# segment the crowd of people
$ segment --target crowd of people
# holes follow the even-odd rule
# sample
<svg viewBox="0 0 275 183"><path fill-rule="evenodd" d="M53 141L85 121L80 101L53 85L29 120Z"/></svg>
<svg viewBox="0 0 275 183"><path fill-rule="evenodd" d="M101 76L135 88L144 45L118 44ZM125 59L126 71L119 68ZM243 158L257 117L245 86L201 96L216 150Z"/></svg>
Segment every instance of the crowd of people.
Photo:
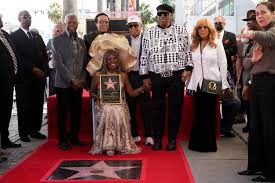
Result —
<svg viewBox="0 0 275 183"><path fill-rule="evenodd" d="M268 2L260 2L254 10L248 10L246 18L242 20L247 22L247 28L242 29L239 36L225 30L226 26L226 21L224 17L218 16L212 21L206 18L198 19L190 37L184 25L177 25L172 23L174 8L167 4L162 4L157 7L157 24L142 33L142 21L136 14L128 17L126 26L129 30L129 36L120 38L127 43L126 47L131 48L128 54L132 54L135 58L134 62L130 62L115 43L103 49L100 56L93 53L93 45L105 35L111 36L110 42L117 41L109 31L109 16L104 13L96 14L95 21L97 31L86 34L83 40L77 36L78 20L76 14L67 14L64 23L55 25L53 31L53 37L46 46L38 32L30 31L31 17L28 11L21 11L18 16L21 28L10 34L0 29L0 56L1 60L0 75L1 86L0 91L1 102L0 107L1 118L0 129L0 141L2 149L22 147L21 145L10 141L8 129L10 120L13 100L13 91L15 86L20 141L30 142L31 138L46 139L45 135L39 132L42 124L42 115L46 77L49 76L50 84L50 95L56 94L57 102L59 148L65 151L72 147L85 145L79 138L83 89L90 90L91 106L94 116L92 123L97 125L90 153L112 156L117 153L126 154L140 153L143 149L135 144L144 136L145 145L152 146L152 150L159 151L163 149L163 139L165 128L165 120L166 102L168 107L168 119L167 123L168 137L167 151L173 151L177 149L177 137L183 103L184 90L186 87L186 94L194 97L195 103L195 114L188 146L190 150L202 152L217 152L216 135L217 105L221 105L220 119L220 134L226 137L236 137L231 128L238 115L244 111L247 116L247 126L242 130L249 133L248 144L248 166L246 170L239 172L240 175L260 175L252 180L260 182L275 181L274 173L272 168L275 163L275 130L274 125L275 119L273 103L275 99L275 65L272 57L275 52L275 16L274 7ZM103 76L118 76L121 93L119 104L101 102L101 77ZM140 104L144 131L143 136L138 130L136 108ZM70 114L70 130L67 131L66 117ZM4 26L0 16L0 28ZM99 62L95 62L95 58L100 58ZM3 154L0 147L0 159ZM130 66L125 69L125 63ZM91 66L93 71L89 70Z"/></svg>

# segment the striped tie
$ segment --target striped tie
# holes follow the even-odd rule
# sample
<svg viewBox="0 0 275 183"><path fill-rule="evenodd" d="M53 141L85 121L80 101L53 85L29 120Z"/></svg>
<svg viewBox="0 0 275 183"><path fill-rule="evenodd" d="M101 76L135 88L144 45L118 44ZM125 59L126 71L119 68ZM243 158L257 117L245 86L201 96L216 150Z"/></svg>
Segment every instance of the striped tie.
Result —
<svg viewBox="0 0 275 183"><path fill-rule="evenodd" d="M9 52L11 57L12 57L13 62L14 66L14 70L15 74L17 74L18 68L17 64L17 60L14 52L11 47L11 46L6 38L3 33L3 32L0 31L0 37L3 43Z"/></svg>

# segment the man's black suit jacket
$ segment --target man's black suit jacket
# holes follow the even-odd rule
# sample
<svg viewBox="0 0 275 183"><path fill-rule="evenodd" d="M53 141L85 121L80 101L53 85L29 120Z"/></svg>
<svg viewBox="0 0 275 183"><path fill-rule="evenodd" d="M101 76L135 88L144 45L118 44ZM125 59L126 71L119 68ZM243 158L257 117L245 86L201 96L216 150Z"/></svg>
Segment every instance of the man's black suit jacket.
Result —
<svg viewBox="0 0 275 183"><path fill-rule="evenodd" d="M22 69L20 76L20 80L29 81L29 79L33 77L34 76L32 71L33 67L37 67L45 73L46 73L47 66L48 62L48 58L46 50L46 47L41 36L35 32L31 31L33 38L32 40L28 38L28 37L25 33L20 27L18 30L12 33L11 32L11 37L14 43L18 56L19 59L21 63Z"/></svg>
<svg viewBox="0 0 275 183"><path fill-rule="evenodd" d="M227 68L231 75L232 77L233 75L233 70L234 70L233 66L233 62L231 58L232 56L236 56L237 52L237 45L236 38L235 34L227 31L224 31L224 33L223 40L222 40L226 55L227 59Z"/></svg>
<svg viewBox="0 0 275 183"><path fill-rule="evenodd" d="M2 41L0 41L0 90L1 94L7 94L7 92L12 92L13 90L13 85L14 87L16 77L14 71L14 67L13 60L9 52L6 47ZM16 51L13 43L9 34L3 30L1 30L8 41L15 54L16 54ZM18 58L17 61L18 70L17 75L20 71L20 63Z"/></svg>

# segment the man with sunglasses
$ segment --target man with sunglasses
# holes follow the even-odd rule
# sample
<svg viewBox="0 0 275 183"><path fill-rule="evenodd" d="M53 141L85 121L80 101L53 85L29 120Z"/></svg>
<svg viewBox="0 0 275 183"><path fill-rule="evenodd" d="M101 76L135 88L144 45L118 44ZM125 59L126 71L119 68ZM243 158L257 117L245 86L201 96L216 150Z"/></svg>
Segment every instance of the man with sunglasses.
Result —
<svg viewBox="0 0 275 183"><path fill-rule="evenodd" d="M138 134L137 129L137 125L136 104L138 103L140 104L143 123L144 130L146 139L145 140L145 145L153 145L154 143L151 132L151 116L150 118L151 110L151 100L149 92L145 92L136 97L131 97L127 94L127 101L131 118L130 123L131 121L131 130L132 136L134 141L137 142L141 140L141 138ZM127 20L127 25L129 29L130 34L127 38L132 49L138 61L131 71L128 74L129 80L131 84L134 89L139 88L143 83L142 78L139 74L140 59L142 47L142 36L143 38L142 29L142 24L141 20L138 16L134 15L130 16Z"/></svg>
<svg viewBox="0 0 275 183"><path fill-rule="evenodd" d="M189 38L188 34L184 25L173 25L172 20L174 8L167 4L162 4L157 7L157 21L158 25L152 27L144 33L142 44L143 44L142 55L140 59L140 75L143 75L143 81L147 88L152 88L152 115L154 122L154 143L153 150L162 150L162 140L164 132L165 123L166 93L168 96L168 144L166 148L169 151L176 150L176 139L180 123L180 117L184 91L184 81L189 80L193 66L190 47Z"/></svg>
<svg viewBox="0 0 275 183"><path fill-rule="evenodd" d="M16 100L18 116L19 135L21 140L25 142L30 142L29 134L31 138L44 139L47 137L39 132L41 128L42 122L43 109L44 99L44 93L46 81L46 77L45 73L47 68L48 58L45 45L41 36L34 31L30 31L31 21L31 17L28 11L24 10L19 13L18 18L20 24L20 28L11 34L12 39L14 43L22 68L19 79L16 85Z"/></svg>

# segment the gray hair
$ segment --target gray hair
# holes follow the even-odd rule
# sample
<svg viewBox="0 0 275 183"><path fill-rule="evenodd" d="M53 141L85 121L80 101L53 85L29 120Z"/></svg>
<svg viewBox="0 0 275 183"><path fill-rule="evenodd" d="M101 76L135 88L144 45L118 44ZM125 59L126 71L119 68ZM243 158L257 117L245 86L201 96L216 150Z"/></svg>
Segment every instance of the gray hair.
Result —
<svg viewBox="0 0 275 183"><path fill-rule="evenodd" d="M66 15L64 19L64 23L67 25L69 18L74 17L76 17L78 23L77 15L74 13L70 13Z"/></svg>

